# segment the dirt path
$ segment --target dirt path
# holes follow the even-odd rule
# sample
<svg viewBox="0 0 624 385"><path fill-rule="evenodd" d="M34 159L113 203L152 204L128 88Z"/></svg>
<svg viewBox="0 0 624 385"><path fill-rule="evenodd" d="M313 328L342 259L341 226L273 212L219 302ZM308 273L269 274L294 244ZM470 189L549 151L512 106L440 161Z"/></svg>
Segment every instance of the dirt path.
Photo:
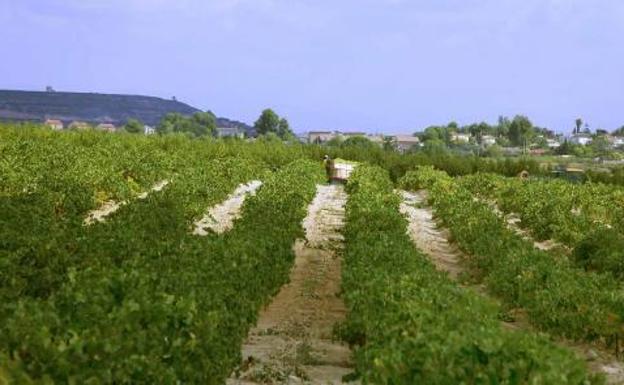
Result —
<svg viewBox="0 0 624 385"><path fill-rule="evenodd" d="M458 248L449 242L449 230L439 228L433 216L432 209L427 206L426 192L421 190L417 192L400 191L403 198L401 211L409 221L408 232L412 240L417 247L430 257L439 270L447 271L452 279L457 279L461 273L465 271L461 264L462 260L466 258ZM605 374L608 385L624 385L624 365L616 360L614 356L599 346L563 340L556 340L558 344L574 351L580 357L584 358L588 367L592 372ZM503 326L510 329L519 330L533 331L532 327L520 308L514 312L516 322L502 322ZM486 295L486 291L479 288L474 289L482 295Z"/></svg>
<svg viewBox="0 0 624 385"><path fill-rule="evenodd" d="M463 266L460 264L462 253L455 245L448 243L449 235L448 230L438 228L433 216L432 209L426 206L427 196L425 190L421 190L417 192L400 191L403 201L400 207L401 213L407 217L408 221L408 232L410 237L417 247L419 249L429 256L438 269L444 271L448 272L451 278L456 279L464 270Z"/></svg>
<svg viewBox="0 0 624 385"><path fill-rule="evenodd" d="M352 372L350 351L348 347L333 339L333 326L344 319L347 311L339 296L340 288L341 261L338 255L343 240L340 231L344 224L344 207L347 197L341 185L318 185L316 196L308 208L308 213L303 222L307 241L298 240L293 247L297 257L290 276L290 283L284 285L271 304L261 312L258 323L250 332L247 340L242 348L243 364L236 378L229 379L227 384L340 384L343 376Z"/></svg>
<svg viewBox="0 0 624 385"><path fill-rule="evenodd" d="M106 201L97 209L91 211L87 215L84 221L84 225L88 226L93 224L97 222L103 222L108 216L112 214L118 210L123 206L129 204L129 201L123 201L119 202L113 201ZM170 182L167 180L163 180L154 185L150 190L142 193L137 196L137 198L142 200L147 198L150 193L162 191Z"/></svg>
<svg viewBox="0 0 624 385"><path fill-rule="evenodd" d="M220 234L230 230L233 226L234 220L238 218L243 204L248 195L254 195L263 182L256 180L239 186L225 201L209 209L205 216L194 224L193 234L203 236L208 235L211 231Z"/></svg>

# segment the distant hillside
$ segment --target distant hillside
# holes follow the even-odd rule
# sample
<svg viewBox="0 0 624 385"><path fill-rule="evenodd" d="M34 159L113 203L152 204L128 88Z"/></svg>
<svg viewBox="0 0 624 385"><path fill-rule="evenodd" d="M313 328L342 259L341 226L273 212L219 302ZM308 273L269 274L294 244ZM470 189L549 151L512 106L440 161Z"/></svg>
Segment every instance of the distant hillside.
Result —
<svg viewBox="0 0 624 385"><path fill-rule="evenodd" d="M148 96L88 93L60 92L45 92L0 90L0 120L29 121L43 121L47 119L57 119L67 123L74 121L84 121L95 124L100 123L111 123L118 126L125 124L129 119L134 118L146 124L153 126L157 125L166 114L174 112L186 115L190 115L200 110L181 102ZM221 127L239 127L249 132L253 130L251 127L241 122L234 121L224 118L217 118L217 125Z"/></svg>

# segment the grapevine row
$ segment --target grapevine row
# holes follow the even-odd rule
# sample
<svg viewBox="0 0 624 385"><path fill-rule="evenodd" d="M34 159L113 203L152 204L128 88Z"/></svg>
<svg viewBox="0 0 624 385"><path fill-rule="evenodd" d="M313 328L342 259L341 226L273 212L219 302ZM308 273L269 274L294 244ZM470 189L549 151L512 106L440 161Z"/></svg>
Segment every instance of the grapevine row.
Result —
<svg viewBox="0 0 624 385"><path fill-rule="evenodd" d="M503 330L500 325L497 307L471 291L459 287L443 273L436 270L432 263L415 248L406 233L407 222L399 211L400 201L386 172L379 168L361 165L355 172L348 184L348 193L345 262L343 273L344 298L350 312L343 333L349 342L358 346L355 353L357 370L365 383L388 384L435 384L484 383L544 384L556 383L577 384L600 383L599 379L589 378L582 363L570 352L552 345L546 338L537 335Z"/></svg>

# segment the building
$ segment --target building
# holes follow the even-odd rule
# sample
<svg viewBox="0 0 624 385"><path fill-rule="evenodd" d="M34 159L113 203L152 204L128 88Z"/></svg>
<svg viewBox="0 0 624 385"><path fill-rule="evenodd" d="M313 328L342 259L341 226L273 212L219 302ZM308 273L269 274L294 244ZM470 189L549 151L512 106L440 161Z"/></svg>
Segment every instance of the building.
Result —
<svg viewBox="0 0 624 385"><path fill-rule="evenodd" d="M591 144L592 140L592 136L588 134L584 134L580 133L582 134L573 134L569 141L574 144L586 146L585 145Z"/></svg>
<svg viewBox="0 0 624 385"><path fill-rule="evenodd" d="M64 127L64 125L62 121L54 119L47 119L44 124L50 128L54 130L62 130Z"/></svg>
<svg viewBox="0 0 624 385"><path fill-rule="evenodd" d="M561 144L558 140L549 138L545 140L549 149L555 149L560 147L561 145Z"/></svg>
<svg viewBox="0 0 624 385"><path fill-rule="evenodd" d="M148 125L144 125L144 134L147 135L151 135L156 133L156 131L154 127Z"/></svg>
<svg viewBox="0 0 624 385"><path fill-rule="evenodd" d="M481 138L481 143L485 146L491 146L496 144L496 139L494 136L490 135L483 135Z"/></svg>
<svg viewBox="0 0 624 385"><path fill-rule="evenodd" d="M420 145L420 141L418 137L409 135L397 135L392 138L393 142L396 149L400 152L405 152L410 150L419 145Z"/></svg>
<svg viewBox="0 0 624 385"><path fill-rule="evenodd" d="M451 136L451 141L457 143L469 143L470 141L470 135L466 133L452 133Z"/></svg>
<svg viewBox="0 0 624 385"><path fill-rule="evenodd" d="M112 124L108 123L101 123L96 126L97 131L98 130L110 132L114 132L116 131L116 127Z"/></svg>
<svg viewBox="0 0 624 385"><path fill-rule="evenodd" d="M337 135L332 132L328 131L312 131L308 133L308 141L309 143L320 144L325 143L335 138L336 136Z"/></svg>
<svg viewBox="0 0 624 385"><path fill-rule="evenodd" d="M218 127L215 132L217 137L222 138L227 137L238 138L242 138L244 137L244 133L236 127Z"/></svg>
<svg viewBox="0 0 624 385"><path fill-rule="evenodd" d="M72 121L68 127L69 129L78 130L83 130L91 128L91 127L88 123L81 121Z"/></svg>

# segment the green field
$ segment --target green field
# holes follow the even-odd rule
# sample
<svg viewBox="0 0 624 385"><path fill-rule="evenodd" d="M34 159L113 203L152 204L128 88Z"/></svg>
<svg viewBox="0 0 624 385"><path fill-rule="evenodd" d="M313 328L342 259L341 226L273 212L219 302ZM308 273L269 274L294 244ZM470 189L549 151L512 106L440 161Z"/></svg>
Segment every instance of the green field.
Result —
<svg viewBox="0 0 624 385"><path fill-rule="evenodd" d="M262 310L288 281L295 258L294 243L305 236L302 223L319 184L326 183L322 160L324 153L359 163L345 187L348 196L341 252L340 297L346 307L346 319L335 327L335 335L352 349L352 379L374 384L601 384L606 376L571 344L590 346L600 352L601 360L618 363L624 331L624 297L621 284L624 269L624 188L591 182L577 184L541 177L522 181L512 175L537 165L523 160L499 162L477 158L436 157L352 148L328 148L260 139L252 141L84 132L55 132L35 127L0 126L0 384L223 384L241 363L241 347ZM449 230L448 242L462 252L462 276L456 279L436 268L433 256L415 246L407 234L408 220L399 210L403 199L396 189L410 191L427 190L429 200L422 204L433 211L438 227ZM231 230L200 237L192 234L193 224L241 185L256 179L263 182L256 194L247 197ZM114 203L119 206L99 221L84 222L92 211ZM554 241L561 246L548 251L535 248L532 241ZM525 237L509 227L505 217L517 216ZM515 320L513 314L525 314L526 322Z"/></svg>

